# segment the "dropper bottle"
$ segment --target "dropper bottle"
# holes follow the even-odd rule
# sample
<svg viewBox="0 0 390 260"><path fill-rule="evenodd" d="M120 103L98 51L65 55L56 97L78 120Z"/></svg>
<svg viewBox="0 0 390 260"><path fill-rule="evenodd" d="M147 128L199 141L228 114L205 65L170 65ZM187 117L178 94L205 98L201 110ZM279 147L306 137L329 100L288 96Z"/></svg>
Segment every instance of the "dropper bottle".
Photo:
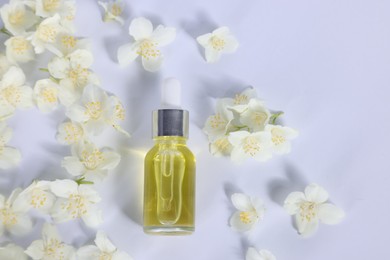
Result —
<svg viewBox="0 0 390 260"><path fill-rule="evenodd" d="M189 113L181 108L181 88L180 83L177 79L169 78L165 80L161 90L161 108L157 110L153 111L153 137L155 145L147 154L145 158L144 173L144 208L143 212L144 226L144 232L151 234L174 235L181 235L190 234L194 231L195 211L195 157L186 145L188 137L189 121Z"/></svg>

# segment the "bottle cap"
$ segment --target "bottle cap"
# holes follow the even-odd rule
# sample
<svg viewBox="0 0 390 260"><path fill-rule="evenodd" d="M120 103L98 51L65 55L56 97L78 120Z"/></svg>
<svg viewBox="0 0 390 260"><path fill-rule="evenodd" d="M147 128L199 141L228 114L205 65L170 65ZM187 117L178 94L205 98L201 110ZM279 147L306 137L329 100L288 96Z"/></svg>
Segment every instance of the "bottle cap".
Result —
<svg viewBox="0 0 390 260"><path fill-rule="evenodd" d="M189 126L189 113L181 108L181 87L180 83L177 79L173 78L165 79L161 89L161 109L153 111L153 137L160 136L180 136L188 138Z"/></svg>

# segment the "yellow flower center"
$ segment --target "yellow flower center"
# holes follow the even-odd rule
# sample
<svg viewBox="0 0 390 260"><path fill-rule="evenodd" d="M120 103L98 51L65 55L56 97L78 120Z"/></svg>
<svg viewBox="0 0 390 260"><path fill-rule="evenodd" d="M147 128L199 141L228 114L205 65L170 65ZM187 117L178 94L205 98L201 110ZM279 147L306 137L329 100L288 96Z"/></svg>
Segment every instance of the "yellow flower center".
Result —
<svg viewBox="0 0 390 260"><path fill-rule="evenodd" d="M68 72L68 76L72 81L74 85L78 87L82 87L84 86L88 83L90 71L86 68L83 68L79 65L75 66L77 67L71 68Z"/></svg>
<svg viewBox="0 0 390 260"><path fill-rule="evenodd" d="M242 211L241 213L240 211L239 218L240 216L240 221L244 223L245 224L249 224L253 223L254 219L254 214L252 212L246 211Z"/></svg>
<svg viewBox="0 0 390 260"><path fill-rule="evenodd" d="M46 25L41 25L39 26L37 31L37 35L39 39L45 42L52 43L54 43L58 34L59 33L57 28L55 26L48 24L44 24Z"/></svg>
<svg viewBox="0 0 390 260"><path fill-rule="evenodd" d="M236 94L234 100L234 104L237 105L244 104L248 103L249 97L247 95L241 94Z"/></svg>
<svg viewBox="0 0 390 260"><path fill-rule="evenodd" d="M31 192L31 199L30 204L35 208L42 208L45 204L47 200L47 195L42 189L36 188Z"/></svg>
<svg viewBox="0 0 390 260"><path fill-rule="evenodd" d="M216 129L223 127L225 127L227 123L226 120L224 120L222 116L218 113L219 114L216 114L210 117L210 122L209 120L211 128Z"/></svg>
<svg viewBox="0 0 390 260"><path fill-rule="evenodd" d="M75 47L76 45L78 40L74 37L69 35L66 35L61 37L61 41L62 45L68 49L76 48Z"/></svg>
<svg viewBox="0 0 390 260"><path fill-rule="evenodd" d="M111 13L115 16L119 16L121 15L123 11L121 6L115 3L113 5L112 3L111 9Z"/></svg>
<svg viewBox="0 0 390 260"><path fill-rule="evenodd" d="M85 198L77 194L71 194L69 197L68 201L62 204L62 208L66 210L70 215L73 218L77 218L82 216L86 214L87 212L87 203Z"/></svg>
<svg viewBox="0 0 390 260"><path fill-rule="evenodd" d="M64 246L64 244L60 241L56 240L58 239L51 238L46 246L45 245L44 252L44 256L48 258L53 259L64 260L65 258L63 250Z"/></svg>
<svg viewBox="0 0 390 260"><path fill-rule="evenodd" d="M31 47L28 41L23 37L13 37L11 40L11 41L10 45L13 51L14 52L20 55L24 53L29 49L31 48Z"/></svg>
<svg viewBox="0 0 390 260"><path fill-rule="evenodd" d="M219 139L214 142L214 146L218 149L217 150L223 153L226 153L230 151L231 145L227 138L225 137Z"/></svg>
<svg viewBox="0 0 390 260"><path fill-rule="evenodd" d="M160 50L157 49L158 44L157 43L150 40L144 40L139 47L137 54L148 60L151 59L159 57L161 54Z"/></svg>
<svg viewBox="0 0 390 260"><path fill-rule="evenodd" d="M0 93L8 103L15 107L21 102L21 92L19 88L17 87L11 87L13 86L1 90L1 92Z"/></svg>
<svg viewBox="0 0 390 260"><path fill-rule="evenodd" d="M80 127L70 122L67 122L64 128L66 135L64 139L69 143L75 143L77 142L82 138L83 134L83 129Z"/></svg>
<svg viewBox="0 0 390 260"><path fill-rule="evenodd" d="M225 40L220 38L216 36L214 36L210 39L211 45L215 50L220 51L224 49L226 43Z"/></svg>
<svg viewBox="0 0 390 260"><path fill-rule="evenodd" d="M279 145L285 143L286 141L285 137L283 136L281 131L278 129L275 128L271 130L272 138L271 138L273 143L276 145Z"/></svg>
<svg viewBox="0 0 390 260"><path fill-rule="evenodd" d="M116 104L115 109L115 114L116 118L123 121L125 118L125 111L122 104L121 103L117 103L119 104Z"/></svg>
<svg viewBox="0 0 390 260"><path fill-rule="evenodd" d="M317 204L313 202L307 201L306 201L300 204L300 216L302 220L303 221L311 222L317 215Z"/></svg>
<svg viewBox="0 0 390 260"><path fill-rule="evenodd" d="M104 252L103 252L99 255L99 259L97 260L112 260L112 255L108 253Z"/></svg>
<svg viewBox="0 0 390 260"><path fill-rule="evenodd" d="M43 7L45 11L49 12L53 11L59 7L60 3L60 1L58 0L45 0L41 1L43 2Z"/></svg>
<svg viewBox="0 0 390 260"><path fill-rule="evenodd" d="M42 89L40 93L42 98L44 102L49 103L56 103L57 101L57 89L53 88L45 87L47 88Z"/></svg>
<svg viewBox="0 0 390 260"><path fill-rule="evenodd" d="M0 217L3 225L8 227L17 224L18 220L17 222L16 214L9 208L7 207L0 210Z"/></svg>
<svg viewBox="0 0 390 260"><path fill-rule="evenodd" d="M246 137L243 141L243 149L244 153L251 155L249 156L253 156L255 155L260 151L261 147L259 141L254 137L253 137L249 136L251 137Z"/></svg>
<svg viewBox="0 0 390 260"><path fill-rule="evenodd" d="M8 19L10 24L12 25L17 26L21 25L24 21L25 11L23 10L17 10L14 12L10 13Z"/></svg>
<svg viewBox="0 0 390 260"><path fill-rule="evenodd" d="M92 119L96 120L99 119L103 111L102 112L101 102L99 101L92 101L85 104L86 109L85 113Z"/></svg>
<svg viewBox="0 0 390 260"><path fill-rule="evenodd" d="M81 161L87 169L92 170L96 169L104 160L105 159L102 152L98 149L95 149L91 152L89 152L85 150L81 152Z"/></svg>

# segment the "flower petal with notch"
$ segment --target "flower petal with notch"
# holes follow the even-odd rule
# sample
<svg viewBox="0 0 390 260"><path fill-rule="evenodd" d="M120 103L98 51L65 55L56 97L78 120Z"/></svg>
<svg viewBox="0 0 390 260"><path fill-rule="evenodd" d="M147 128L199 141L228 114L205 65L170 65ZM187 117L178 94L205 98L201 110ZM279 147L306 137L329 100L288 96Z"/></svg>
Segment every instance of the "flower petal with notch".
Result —
<svg viewBox="0 0 390 260"><path fill-rule="evenodd" d="M75 259L75 249L71 246L62 242L62 241L55 226L48 223L45 223L42 229L42 239L33 241L29 247L25 251L25 253L35 260L45 260L64 259L68 259L70 260Z"/></svg>
<svg viewBox="0 0 390 260"><path fill-rule="evenodd" d="M285 127L278 125L274 125L268 124L270 125L265 126L265 131L271 133L272 148L275 153L280 154L285 154L290 152L291 148L291 144L289 141L297 137L299 133L295 130L289 127Z"/></svg>
<svg viewBox="0 0 390 260"><path fill-rule="evenodd" d="M77 251L77 256L79 260L99 260L103 259L122 260L132 260L133 258L126 253L117 249L107 237L105 233L99 230L96 235L95 244L97 245L90 245L82 247Z"/></svg>
<svg viewBox="0 0 390 260"><path fill-rule="evenodd" d="M214 63L218 61L222 53L231 53L235 52L239 45L237 40L231 33L229 27L221 27L211 32L213 33L208 33L197 37L197 41L201 46L205 48L205 58L208 63Z"/></svg>
<svg viewBox="0 0 390 260"><path fill-rule="evenodd" d="M216 114L210 116L206 121L203 131L207 134L210 141L213 142L221 138L226 135L231 122L233 119L233 115L232 111L228 110L227 107L230 103L229 104L229 100L221 99L217 101L216 108Z"/></svg>
<svg viewBox="0 0 390 260"><path fill-rule="evenodd" d="M88 181L100 181L106 177L109 170L113 169L119 164L120 160L120 155L114 152L108 148L100 149L96 147L93 143L87 143L81 142L72 147L72 156L65 157L62 162L62 167L66 168L69 173L74 176L80 176L84 177Z"/></svg>
<svg viewBox="0 0 390 260"><path fill-rule="evenodd" d="M237 210L231 217L230 220L230 225L233 230L240 232L245 232L250 230L261 220L262 220L265 212L265 208L264 204L262 200L258 198L252 198L244 194L240 193L236 193L231 196L232 203Z"/></svg>
<svg viewBox="0 0 390 260"><path fill-rule="evenodd" d="M9 141L11 139L12 133L12 129L7 126L5 122L0 122L0 169L6 169L11 168L19 164L19 163L21 159L21 155L20 151L15 148L7 146L6 145Z"/></svg>
<svg viewBox="0 0 390 260"><path fill-rule="evenodd" d="M95 227L101 224L103 220L102 221L101 211L95 205L102 200L99 195L90 185L84 184L78 185L74 180L56 180L51 183L51 192L56 195L57 199L51 211L51 216L55 222L62 222L81 218L86 225L90 227Z"/></svg>
<svg viewBox="0 0 390 260"><path fill-rule="evenodd" d="M266 250L261 250L259 251L252 247L249 247L246 254L246 260L276 260L276 258L270 251Z"/></svg>
<svg viewBox="0 0 390 260"><path fill-rule="evenodd" d="M272 157L271 142L271 137L270 133L264 132L258 132L250 133L246 131L237 131L230 133L228 138L229 142L233 145L233 149L231 153L231 158L234 162L241 163L247 158L251 157L259 161L266 161Z"/></svg>
<svg viewBox="0 0 390 260"><path fill-rule="evenodd" d="M104 15L103 20L105 22L111 21L115 21L121 24L122 25L124 24L124 20L121 16L123 12L124 4L125 3L121 0L116 0L107 2L99 1L98 0L98 4L102 7L104 11Z"/></svg>
<svg viewBox="0 0 390 260"><path fill-rule="evenodd" d="M160 25L153 29L152 22L145 18L141 17L133 20L130 25L129 30L129 34L134 38L134 42L119 47L117 55L118 61L121 66L126 65L135 60L138 56L142 56L142 63L145 70L152 72L159 70L163 61L163 56L159 48L169 44L176 38L176 29L171 27L167 27Z"/></svg>
<svg viewBox="0 0 390 260"><path fill-rule="evenodd" d="M6 230L12 234L20 236L26 234L31 231L32 227L32 223L31 219L28 214L29 208L24 207L20 207L21 203L14 203L17 199L22 190L22 189L18 188L13 190L9 198L5 200L4 196L0 195L0 236Z"/></svg>
<svg viewBox="0 0 390 260"><path fill-rule="evenodd" d="M343 210L327 202L329 196L327 190L316 184L311 184L306 187L304 192L293 192L289 194L284 202L284 207L288 214L295 215L295 218L299 234L306 237L312 235L317 230L319 222L323 222L325 224L333 225L339 223L344 218L345 214Z"/></svg>

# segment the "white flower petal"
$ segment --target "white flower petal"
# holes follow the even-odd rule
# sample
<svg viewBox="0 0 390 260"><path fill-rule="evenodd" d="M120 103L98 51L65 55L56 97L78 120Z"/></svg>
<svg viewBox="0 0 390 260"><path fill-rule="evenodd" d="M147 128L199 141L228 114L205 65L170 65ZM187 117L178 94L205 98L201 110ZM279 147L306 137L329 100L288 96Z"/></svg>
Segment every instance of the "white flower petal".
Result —
<svg viewBox="0 0 390 260"><path fill-rule="evenodd" d="M13 225L8 227L7 228L10 233L14 235L21 236L26 234L31 231L33 224L30 217L26 215L22 214L18 214L16 218L17 220L16 224Z"/></svg>
<svg viewBox="0 0 390 260"><path fill-rule="evenodd" d="M69 55L70 62L70 66L75 67L79 66L83 68L88 68L92 65L93 61L93 55L90 51L83 49L78 49Z"/></svg>
<svg viewBox="0 0 390 260"><path fill-rule="evenodd" d="M85 168L79 158L71 156L69 156L64 158L61 164L61 166L65 168L68 172L70 174L74 176L78 176L84 174L85 172Z"/></svg>
<svg viewBox="0 0 390 260"><path fill-rule="evenodd" d="M221 52L218 51L211 47L212 48L206 48L205 51L205 57L207 62L209 63L213 63L217 62L220 58Z"/></svg>
<svg viewBox="0 0 390 260"><path fill-rule="evenodd" d="M151 40L152 39L157 42L159 46L164 46L170 43L175 40L176 34L176 29L172 27L166 27L162 25L160 25L156 27L151 36Z"/></svg>
<svg viewBox="0 0 390 260"><path fill-rule="evenodd" d="M328 200L329 196L327 191L322 187L316 184L309 184L305 189L305 195L307 200L313 202L318 203L322 203Z"/></svg>
<svg viewBox="0 0 390 260"><path fill-rule="evenodd" d="M68 76L68 72L70 68L70 64L68 60L65 58L54 57L49 63L48 66L49 73L55 78L59 79L63 79L67 77Z"/></svg>
<svg viewBox="0 0 390 260"><path fill-rule="evenodd" d="M325 203L321 205L319 205L318 213L320 221L324 223L329 225L333 225L337 224L342 221L342 220L345 216L345 214L343 210L330 203Z"/></svg>
<svg viewBox="0 0 390 260"><path fill-rule="evenodd" d="M153 26L151 22L147 19L143 17L141 17L139 18L133 19L129 27L129 34L134 37L135 40L138 41L143 39L148 38L152 35L153 30Z"/></svg>
<svg viewBox="0 0 390 260"><path fill-rule="evenodd" d="M84 122L88 120L88 116L85 111L87 110L83 106L76 104L69 106L66 112L66 116L73 120L77 122Z"/></svg>
<svg viewBox="0 0 390 260"><path fill-rule="evenodd" d="M77 252L77 258L80 260L87 260L96 259L96 258L100 253L100 249L93 245L89 245L87 246L81 247Z"/></svg>
<svg viewBox="0 0 390 260"><path fill-rule="evenodd" d="M42 235L43 241L47 244L51 243L50 242L50 240L54 239L59 241L61 240L56 227L55 226L48 223L45 223L43 226L42 231Z"/></svg>
<svg viewBox="0 0 390 260"><path fill-rule="evenodd" d="M43 240L36 240L31 243L31 244L25 251L25 253L31 257L33 259L43 259L44 255L44 245Z"/></svg>
<svg viewBox="0 0 390 260"><path fill-rule="evenodd" d="M98 231L96 235L95 243L99 249L103 252L109 253L113 253L116 249L116 248L112 243L107 237L107 236L104 232L100 231Z"/></svg>
<svg viewBox="0 0 390 260"><path fill-rule="evenodd" d="M20 68L13 66L9 68L9 69L4 75L1 81L1 88L9 87L14 86L12 87L17 87L22 86L25 82L26 78L24 72Z"/></svg>
<svg viewBox="0 0 390 260"><path fill-rule="evenodd" d="M128 64L136 59L139 55L137 52L139 46L138 44L130 43L128 44L126 44L119 47L117 54L118 63L122 66L128 65Z"/></svg>
<svg viewBox="0 0 390 260"><path fill-rule="evenodd" d="M125 252L121 251L118 251L114 252L112 256L112 260L133 260L133 258Z"/></svg>
<svg viewBox="0 0 390 260"><path fill-rule="evenodd" d="M198 43L204 47L207 47L209 44L210 38L211 40L212 34L210 33L208 33L197 37L196 39Z"/></svg>
<svg viewBox="0 0 390 260"><path fill-rule="evenodd" d="M101 211L97 210L92 210L91 208L88 213L82 216L82 219L86 225L90 227L95 228L104 222L103 221L103 220Z"/></svg>
<svg viewBox="0 0 390 260"><path fill-rule="evenodd" d="M118 153L113 152L109 151L105 151L103 157L104 155L104 162L100 165L101 169L114 169L119 164L121 157Z"/></svg>
<svg viewBox="0 0 390 260"><path fill-rule="evenodd" d="M158 57L150 57L148 58L142 57L142 63L145 70L152 72L158 71L160 68L163 62L163 56L161 55L156 56Z"/></svg>
<svg viewBox="0 0 390 260"><path fill-rule="evenodd" d="M21 155L20 151L14 148L10 147L5 147L1 148L3 149L2 153L0 155L0 169L8 169L18 165L21 159Z"/></svg>
<svg viewBox="0 0 390 260"><path fill-rule="evenodd" d="M253 222L245 223L241 221L240 214L242 212L238 211L231 216L231 217L229 222L232 229L239 232L245 232L250 230L256 223L255 221Z"/></svg>
<svg viewBox="0 0 390 260"><path fill-rule="evenodd" d="M50 186L50 190L57 196L63 198L68 198L71 194L76 193L77 193L78 189L78 186L76 182L72 180L68 180L64 179L66 180L56 180L52 182Z"/></svg>
<svg viewBox="0 0 390 260"><path fill-rule="evenodd" d="M254 209L254 208L251 202L251 198L245 194L241 193L235 193L231 196L231 200L235 208L241 211L253 211Z"/></svg>
<svg viewBox="0 0 390 260"><path fill-rule="evenodd" d="M296 215L295 216L296 223L298 230L298 231L302 236L306 237L310 236L315 233L318 227L318 219L313 219L310 221L309 222L305 220L298 214Z"/></svg>

